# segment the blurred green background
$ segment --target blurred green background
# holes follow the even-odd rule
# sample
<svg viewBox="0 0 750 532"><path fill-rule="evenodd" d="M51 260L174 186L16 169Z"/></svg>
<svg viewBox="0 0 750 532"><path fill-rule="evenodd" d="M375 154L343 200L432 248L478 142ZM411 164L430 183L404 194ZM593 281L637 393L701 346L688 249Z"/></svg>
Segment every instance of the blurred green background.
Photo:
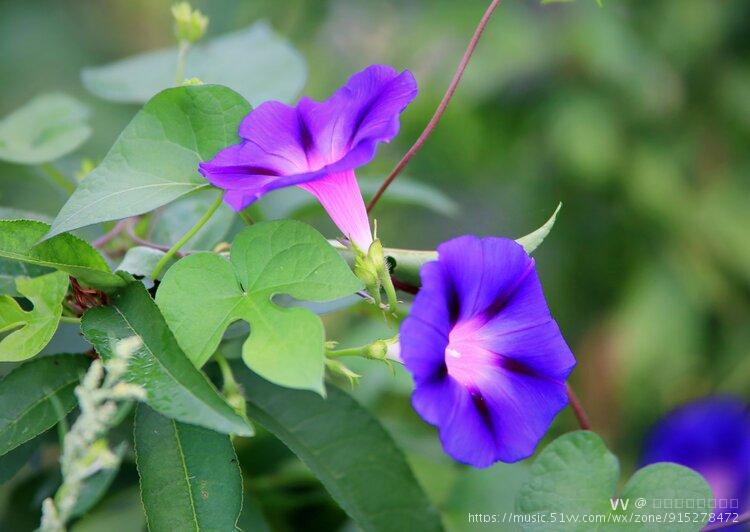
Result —
<svg viewBox="0 0 750 532"><path fill-rule="evenodd" d="M405 172L413 180L434 186L455 201L460 210L453 217L418 206L384 202L375 212L380 235L386 246L428 248L463 233L521 236L542 224L561 200L564 205L553 231L535 256L551 309L579 361L572 380L594 426L629 470L637 465L643 434L663 413L688 399L719 392L750 396L750 102L750 3L744 0L606 0L602 9L592 0L543 6L536 0L505 0L495 15L440 126ZM240 28L264 18L306 57L310 77L303 93L324 99L352 73L375 61L412 70L419 81L420 95L403 116L401 133L363 174L384 177L417 136L435 108L486 4L480 1L406 0L209 0L192 2L210 17L209 37ZM1 0L0 11L0 115L5 115L37 94L54 90L73 94L92 108L93 136L62 168L75 169L81 156L100 159L139 107L105 102L88 93L80 83L80 69L172 44L170 2L159 0ZM353 393L378 415L407 452L420 479L454 530L468 529L467 512L495 513L512 508L514 490L524 477L526 464L472 471L454 464L442 454L435 433L409 410L410 379L399 368L394 378L385 367L361 363L362 383ZM237 443L252 503L243 519L264 519L273 530L353 528L317 482L270 435ZM43 454L2 490L1 530L31 530L37 524L39 503L56 484L49 457ZM32 168L2 164L0 168L0 204L54 215L66 197ZM142 530L133 464L123 468L114 489L77 530ZM363 310L354 315L337 313L327 319L329 337L353 345L389 333L380 321ZM561 413L549 437L576 427L571 413ZM333 228L318 209L305 216L333 237Z"/></svg>

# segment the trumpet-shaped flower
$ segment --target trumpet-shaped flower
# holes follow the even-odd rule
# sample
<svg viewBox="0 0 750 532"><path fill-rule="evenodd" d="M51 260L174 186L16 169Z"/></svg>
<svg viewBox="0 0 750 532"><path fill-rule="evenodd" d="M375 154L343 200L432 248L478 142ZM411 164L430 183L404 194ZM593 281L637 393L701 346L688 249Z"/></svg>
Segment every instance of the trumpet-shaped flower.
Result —
<svg viewBox="0 0 750 532"><path fill-rule="evenodd" d="M364 202L353 170L373 160L378 143L390 141L399 131L399 115L417 94L416 82L410 71L399 73L389 66L373 65L354 75L326 101L318 102L305 97L294 107L275 101L265 102L248 114L239 127L240 143L221 150L212 160L199 164L199 170L211 184L226 190L225 202L239 212L266 193L275 189L296 185L314 194L342 232L364 251L373 242Z"/></svg>
<svg viewBox="0 0 750 532"><path fill-rule="evenodd" d="M422 286L401 329L401 358L415 381L412 405L424 420L438 427L442 444L447 453L459 461L478 467L486 467L497 461L513 462L530 456L556 415L568 402L565 382L575 364L575 360L547 306L533 261L519 244L510 239L463 236L444 243L438 247L438 260L424 265L421 271Z"/></svg>
<svg viewBox="0 0 750 532"><path fill-rule="evenodd" d="M713 495L717 502L716 508L728 508L720 511L736 511L743 512L750 508L750 412L746 403L730 396L715 396L701 399L679 407L659 421L646 439L643 457L644 464L667 461L677 463L695 470L703 476L712 488ZM733 500L739 504L732 505Z"/></svg>

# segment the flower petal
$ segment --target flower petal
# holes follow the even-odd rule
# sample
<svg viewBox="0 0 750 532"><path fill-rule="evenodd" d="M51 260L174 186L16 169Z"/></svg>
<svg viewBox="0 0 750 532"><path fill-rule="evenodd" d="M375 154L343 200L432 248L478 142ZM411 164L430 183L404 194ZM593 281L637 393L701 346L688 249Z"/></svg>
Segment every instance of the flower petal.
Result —
<svg viewBox="0 0 750 532"><path fill-rule="evenodd" d="M323 103L307 99L300 100L299 109L314 138L317 151L327 165L354 151L358 166L369 162L374 156L377 142L389 142L399 131L399 115L417 95L417 82L409 71L399 73L391 67L383 65L372 65L351 77L346 84Z"/></svg>
<svg viewBox="0 0 750 532"><path fill-rule="evenodd" d="M446 452L456 460L477 467L486 467L497 461L498 450L492 425L487 423L483 407L476 404L476 397L449 377L417 389L412 397L412 403L416 411L428 422L438 427L441 442Z"/></svg>
<svg viewBox="0 0 750 532"><path fill-rule="evenodd" d="M239 144L220 151L211 161L199 163L199 171L214 185L231 192L225 196L225 201L236 210L241 210L271 190L300 184L319 198L343 232L366 250L372 241L361 195L350 172L373 159L378 142L389 142L399 130L399 114L417 94L416 81L408 71L399 74L389 66L374 65L351 77L347 84L326 101L320 103L304 97L295 108L277 101L265 102L249 113L239 126L239 134L244 140Z"/></svg>
<svg viewBox="0 0 750 532"><path fill-rule="evenodd" d="M447 291L442 266L437 262L431 262L424 265L421 270L422 287L416 297L410 313L401 325L400 332L400 356L412 376L418 388L421 383L432 381L439 376L444 376L446 371L445 355L450 329L450 295Z"/></svg>
<svg viewBox="0 0 750 532"><path fill-rule="evenodd" d="M464 236L445 243L438 247L439 261L426 264L422 270L422 287L401 330L402 359L416 382L412 405L426 421L437 426L446 452L458 460L479 467L486 467L499 460L513 462L530 456L558 413L568 402L565 381L576 362L550 314L532 260L520 245L508 239Z"/></svg>
<svg viewBox="0 0 750 532"><path fill-rule="evenodd" d="M313 145L311 133L299 114L297 109L277 101L270 101L262 104L250 112L240 124L239 134L253 149L246 153L247 158L253 165L273 168L281 175L305 173L318 168L311 167L308 154Z"/></svg>
<svg viewBox="0 0 750 532"><path fill-rule="evenodd" d="M731 396L712 396L693 401L676 409L663 418L649 433L644 446L643 465L664 461L673 462L693 469L703 475L711 486L715 499L739 499L739 512L746 511L750 506L750 415L747 404L739 398Z"/></svg>
<svg viewBox="0 0 750 532"><path fill-rule="evenodd" d="M487 410L490 414L496 438L496 461L513 462L530 457L556 416L568 403L566 387L564 383L530 374L520 373L512 369L498 368L492 377L487 379L484 384L480 384L478 389L485 401Z"/></svg>
<svg viewBox="0 0 750 532"><path fill-rule="evenodd" d="M511 239L503 238L480 238L473 236L462 236L442 244L438 248L439 259L452 283L458 298L459 306L457 320L462 321L477 317L486 312L494 312L493 307L500 307L512 297L513 293L533 269L534 263L521 246Z"/></svg>
<svg viewBox="0 0 750 532"><path fill-rule="evenodd" d="M369 225L369 221L363 198L353 170L349 170L344 172L328 175L320 179L300 184L300 187L315 195L333 221L346 237L351 239L361 250L367 251L373 240Z"/></svg>

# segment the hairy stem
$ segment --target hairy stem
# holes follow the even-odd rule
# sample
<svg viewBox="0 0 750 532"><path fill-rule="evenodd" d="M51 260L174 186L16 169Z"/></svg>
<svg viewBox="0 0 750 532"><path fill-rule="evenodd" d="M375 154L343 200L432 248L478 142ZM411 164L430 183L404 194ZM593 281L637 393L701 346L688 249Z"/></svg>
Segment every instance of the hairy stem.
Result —
<svg viewBox="0 0 750 532"><path fill-rule="evenodd" d="M62 323L79 324L81 323L81 319L77 317L65 316L61 316L60 321Z"/></svg>
<svg viewBox="0 0 750 532"><path fill-rule="evenodd" d="M470 59L492 15L502 0L492 0L477 26L465 52L441 101L432 117L417 140L399 162L369 202L366 210L370 213L389 186L406 166L414 155L418 152L437 125L451 100L461 80Z"/></svg>
<svg viewBox="0 0 750 532"><path fill-rule="evenodd" d="M191 229L188 230L165 254L159 261L152 272L151 278L156 279L166 265L179 250L184 245L207 223L219 207L223 199L223 191L211 206Z"/></svg>
<svg viewBox="0 0 750 532"><path fill-rule="evenodd" d="M185 79L185 75L186 67L187 57L190 47L190 43L186 40L180 40L179 45L178 51L176 71L175 78L175 85L180 86Z"/></svg>
<svg viewBox="0 0 750 532"><path fill-rule="evenodd" d="M325 355L332 358L346 357L351 356L356 356L367 357L370 346L370 344L361 346L335 350L328 350Z"/></svg>

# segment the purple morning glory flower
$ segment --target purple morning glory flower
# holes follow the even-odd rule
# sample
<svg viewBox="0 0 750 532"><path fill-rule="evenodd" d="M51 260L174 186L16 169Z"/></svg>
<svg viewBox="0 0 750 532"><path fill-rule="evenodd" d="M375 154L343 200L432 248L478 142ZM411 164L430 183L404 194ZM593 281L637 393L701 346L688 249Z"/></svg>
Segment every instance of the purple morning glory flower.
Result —
<svg viewBox="0 0 750 532"><path fill-rule="evenodd" d="M739 500L739 512L750 509L750 413L746 404L741 400L727 396L715 396L701 399L682 406L665 416L651 431L645 442L643 457L644 465L659 462L673 462L690 468L701 474L711 486L715 499Z"/></svg>
<svg viewBox="0 0 750 532"><path fill-rule="evenodd" d="M512 462L529 457L557 414L568 402L565 382L575 364L575 360L547 306L533 260L516 241L504 238L463 236L438 246L438 261L425 264L421 271L422 286L401 329L401 358L416 382L412 402L415 409L429 424L437 425L444 450L457 460L478 467L486 467L497 461Z"/></svg>
<svg viewBox="0 0 750 532"><path fill-rule="evenodd" d="M240 211L266 193L275 189L296 185L315 195L341 231L366 252L372 239L365 205L353 169L370 162L374 157L378 142L389 142L399 131L399 115L417 94L417 83L409 71L399 73L389 66L373 65L354 75L326 101L318 102L306 97L294 107L275 101L265 102L248 114L239 127L242 142L222 150L210 161L201 163L198 168L211 184L226 190L224 199L233 209Z"/></svg>

